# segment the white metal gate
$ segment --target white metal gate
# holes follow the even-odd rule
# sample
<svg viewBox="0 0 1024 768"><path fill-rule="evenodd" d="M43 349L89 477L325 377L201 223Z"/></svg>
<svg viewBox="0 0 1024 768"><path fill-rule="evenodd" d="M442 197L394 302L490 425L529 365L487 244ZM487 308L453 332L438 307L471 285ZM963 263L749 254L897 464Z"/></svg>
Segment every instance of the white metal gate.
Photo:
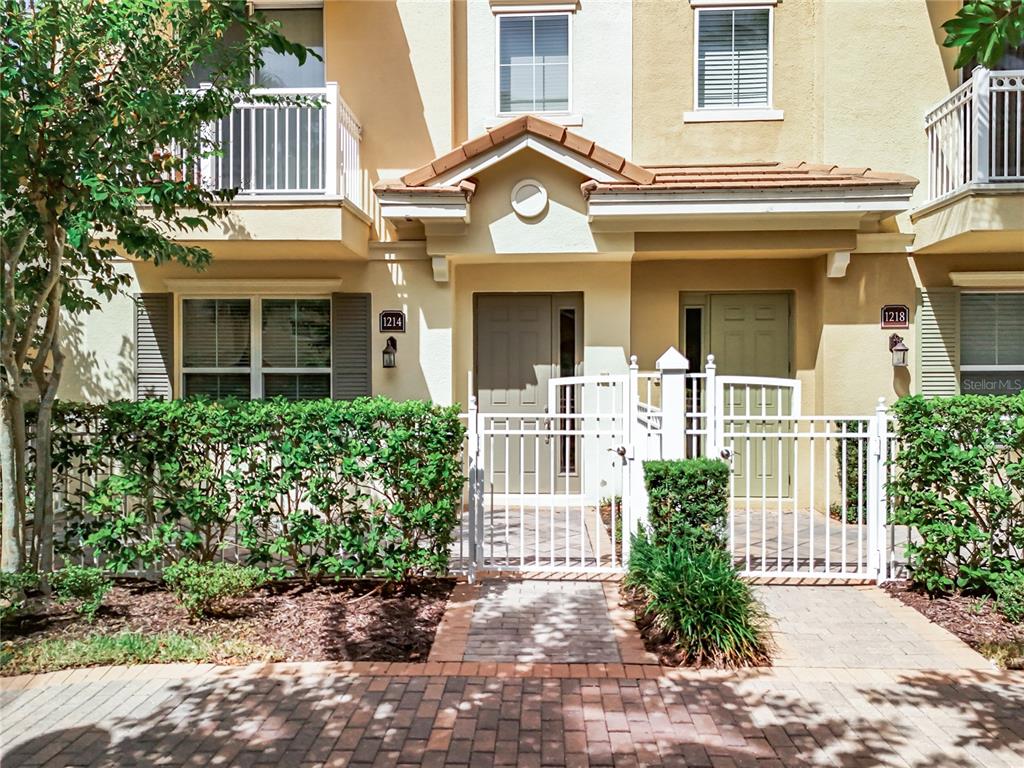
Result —
<svg viewBox="0 0 1024 768"><path fill-rule="evenodd" d="M469 479L455 555L463 570L516 570L566 572L620 572L629 558L630 533L647 522L647 499L642 469L644 460L704 456L725 459L731 466L728 514L728 546L744 576L833 579L884 579L894 564L894 529L887 524L886 472L891 446L886 409L881 401L873 414L862 416L804 416L801 411L801 388L799 380L717 375L711 354L702 373L688 374L686 359L672 348L658 362L659 371L641 374L633 357L627 374L568 377L550 380L546 413L482 413L472 398L467 420L466 470Z"/></svg>
<svg viewBox="0 0 1024 768"><path fill-rule="evenodd" d="M724 376L716 380L715 444L721 457L731 464L728 517L729 548L744 575L763 577L808 577L822 579L875 579L882 568L886 520L884 492L887 452L885 406L871 416L804 416L801 412L801 386L799 380L758 377Z"/></svg>
<svg viewBox="0 0 1024 768"><path fill-rule="evenodd" d="M623 530L631 530L628 506L627 412L629 376L623 375L563 377L549 380L548 411L541 413L486 413L478 411L473 397L467 417L467 451L468 489L459 549L468 570L517 570L563 572L613 572L623 570Z"/></svg>

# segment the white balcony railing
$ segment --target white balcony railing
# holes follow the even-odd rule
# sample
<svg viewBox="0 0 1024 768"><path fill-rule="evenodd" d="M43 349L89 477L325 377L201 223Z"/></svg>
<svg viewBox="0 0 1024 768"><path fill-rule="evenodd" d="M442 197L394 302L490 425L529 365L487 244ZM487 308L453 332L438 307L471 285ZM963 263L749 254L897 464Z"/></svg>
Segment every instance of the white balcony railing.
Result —
<svg viewBox="0 0 1024 768"><path fill-rule="evenodd" d="M202 184L212 189L238 189L239 197L343 197L363 209L359 154L361 128L354 114L341 98L336 83L328 83L322 88L281 88L252 90L253 96L274 95L295 97L296 103L275 104L256 101L237 104L230 115L208 127L210 139L221 149L219 156L204 158L195 170Z"/></svg>
<svg viewBox="0 0 1024 768"><path fill-rule="evenodd" d="M1024 71L992 71L978 68L974 71L971 79L952 92L946 99L927 113L925 122L929 148L929 172L928 203L952 194L968 185L978 183L1024 182L1024 160L1022 156L1024 89Z"/></svg>

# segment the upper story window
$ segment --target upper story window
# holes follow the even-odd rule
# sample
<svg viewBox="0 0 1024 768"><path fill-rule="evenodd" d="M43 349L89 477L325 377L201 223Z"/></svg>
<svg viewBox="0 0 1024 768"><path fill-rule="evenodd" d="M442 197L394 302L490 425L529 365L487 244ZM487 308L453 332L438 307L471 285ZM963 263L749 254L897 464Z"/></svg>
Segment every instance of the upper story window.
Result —
<svg viewBox="0 0 1024 768"><path fill-rule="evenodd" d="M252 82L261 88L322 88L325 84L323 15L322 7L281 9L257 4L256 9L270 20L280 22L282 34L289 40L303 45L317 54L319 58L309 54L301 65L296 57L276 52L269 48L262 49L263 65L254 72ZM187 77L187 84L191 87L197 87L210 80L212 71L211 66L197 65ZM241 28L234 27L227 30L220 44L225 48L236 46L241 42Z"/></svg>
<svg viewBox="0 0 1024 768"><path fill-rule="evenodd" d="M529 15L497 15L498 33L498 103L500 114L532 112L568 112L570 107L570 15L566 13L546 13Z"/></svg>
<svg viewBox="0 0 1024 768"><path fill-rule="evenodd" d="M300 44L315 52L320 58L308 55L302 65L294 56L278 53L267 47L262 51L263 65L256 71L255 84L268 88L308 88L323 87L325 83L324 54L323 8L281 9L260 8L262 12L268 19L280 22L282 34L291 42Z"/></svg>
<svg viewBox="0 0 1024 768"><path fill-rule="evenodd" d="M782 112L772 109L773 9L770 5L725 7L718 2L708 7L695 7L695 111L686 115L687 120L716 119L782 119ZM701 0L690 0L695 4Z"/></svg>

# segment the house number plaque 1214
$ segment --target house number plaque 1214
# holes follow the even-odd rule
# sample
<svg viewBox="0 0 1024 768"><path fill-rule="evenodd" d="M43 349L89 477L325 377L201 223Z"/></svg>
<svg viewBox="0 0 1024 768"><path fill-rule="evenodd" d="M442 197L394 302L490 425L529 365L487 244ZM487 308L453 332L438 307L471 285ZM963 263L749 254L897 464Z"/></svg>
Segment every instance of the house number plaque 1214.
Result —
<svg viewBox="0 0 1024 768"><path fill-rule="evenodd" d="M406 330L406 316L404 312L400 310L385 310L380 312L379 319L379 331L382 333L388 332L395 333L404 333Z"/></svg>
<svg viewBox="0 0 1024 768"><path fill-rule="evenodd" d="M909 308L905 305L884 305L881 309L881 328L886 329L905 329L909 328Z"/></svg>

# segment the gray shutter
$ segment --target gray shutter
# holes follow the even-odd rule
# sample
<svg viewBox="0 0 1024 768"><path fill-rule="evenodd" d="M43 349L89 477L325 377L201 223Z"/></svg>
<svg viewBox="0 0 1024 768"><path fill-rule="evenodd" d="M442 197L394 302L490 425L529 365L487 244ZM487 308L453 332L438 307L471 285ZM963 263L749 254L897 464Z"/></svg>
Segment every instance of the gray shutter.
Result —
<svg viewBox="0 0 1024 768"><path fill-rule="evenodd" d="M959 291L953 288L932 288L922 290L919 295L918 320L919 342L919 373L921 394L929 397L958 395L959 391L959 377L958 373L960 337L959 306Z"/></svg>
<svg viewBox="0 0 1024 768"><path fill-rule="evenodd" d="M136 295L135 331L136 351L135 377L136 381L136 399L148 397L172 398L173 345L173 293L146 293Z"/></svg>
<svg viewBox="0 0 1024 768"><path fill-rule="evenodd" d="M371 294L333 293L332 301L332 398L347 400L362 396L368 396L372 394L371 337Z"/></svg>

